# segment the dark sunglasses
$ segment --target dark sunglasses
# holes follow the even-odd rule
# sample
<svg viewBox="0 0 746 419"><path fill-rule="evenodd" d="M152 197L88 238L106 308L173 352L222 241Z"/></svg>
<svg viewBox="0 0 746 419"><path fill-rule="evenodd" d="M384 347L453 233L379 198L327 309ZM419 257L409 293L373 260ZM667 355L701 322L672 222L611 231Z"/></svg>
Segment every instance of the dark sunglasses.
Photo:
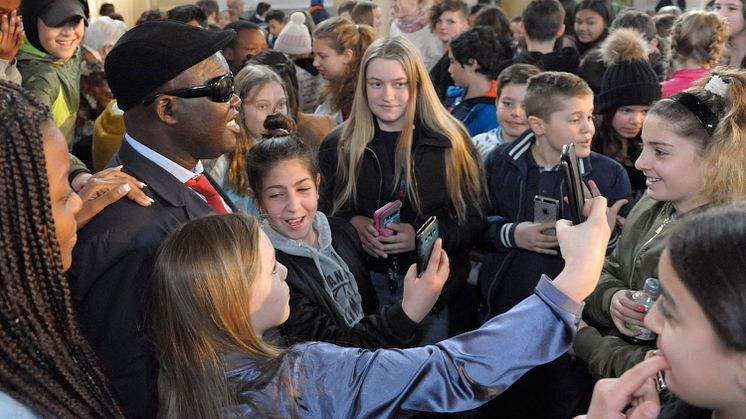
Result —
<svg viewBox="0 0 746 419"><path fill-rule="evenodd" d="M174 96L182 98L189 98L208 97L211 101L221 103L228 102L234 94L234 79L232 74L225 74L212 79L208 81L203 85L157 93L147 97L141 103L146 106L154 102L159 96L164 95Z"/></svg>

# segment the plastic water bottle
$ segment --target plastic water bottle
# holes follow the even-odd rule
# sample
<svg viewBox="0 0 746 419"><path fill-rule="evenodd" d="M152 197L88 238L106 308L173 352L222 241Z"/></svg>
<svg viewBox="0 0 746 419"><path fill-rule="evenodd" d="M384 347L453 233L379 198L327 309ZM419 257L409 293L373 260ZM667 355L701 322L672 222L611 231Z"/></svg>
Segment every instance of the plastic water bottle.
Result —
<svg viewBox="0 0 746 419"><path fill-rule="evenodd" d="M645 307L644 313L647 313L654 303L660 294L660 287L659 280L655 278L646 278L644 285L643 290L638 290L632 294L632 300ZM634 331L639 331L640 334L631 338L635 341L642 343L648 343L652 341L656 338L656 334L649 329L648 328L635 325L629 323L625 323L625 327L629 330Z"/></svg>

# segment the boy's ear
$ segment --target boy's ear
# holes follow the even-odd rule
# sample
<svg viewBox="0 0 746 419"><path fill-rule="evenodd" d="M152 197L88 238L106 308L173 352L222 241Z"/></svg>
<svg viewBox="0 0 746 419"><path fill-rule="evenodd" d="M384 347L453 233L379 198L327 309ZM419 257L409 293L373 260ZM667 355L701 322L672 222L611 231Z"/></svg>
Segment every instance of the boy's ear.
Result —
<svg viewBox="0 0 746 419"><path fill-rule="evenodd" d="M476 73L480 66L478 61L474 59L469 59L467 66L474 72Z"/></svg>
<svg viewBox="0 0 746 419"><path fill-rule="evenodd" d="M524 23L522 21L520 22L519 23L519 32L521 36L526 37L526 32Z"/></svg>
<svg viewBox="0 0 746 419"><path fill-rule="evenodd" d="M543 136L546 132L546 127L544 122L541 118L532 115L527 117L527 122L529 127L534 134L538 136Z"/></svg>
<svg viewBox="0 0 746 419"><path fill-rule="evenodd" d="M561 24L555 36L555 38L559 38L563 36L565 32L565 28L566 29L564 24Z"/></svg>

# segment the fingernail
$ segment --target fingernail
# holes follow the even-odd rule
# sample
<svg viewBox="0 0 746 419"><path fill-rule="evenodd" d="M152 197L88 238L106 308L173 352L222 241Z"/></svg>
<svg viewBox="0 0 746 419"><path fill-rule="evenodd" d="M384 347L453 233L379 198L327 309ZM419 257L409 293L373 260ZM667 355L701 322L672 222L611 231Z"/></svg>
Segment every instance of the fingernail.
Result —
<svg viewBox="0 0 746 419"><path fill-rule="evenodd" d="M139 182L141 188L147 187L147 184L143 183L144 182Z"/></svg>
<svg viewBox="0 0 746 419"><path fill-rule="evenodd" d="M148 197L148 204L149 206L153 204L154 204L155 201L151 198Z"/></svg>
<svg viewBox="0 0 746 419"><path fill-rule="evenodd" d="M119 194L125 194L131 190L131 186L128 184L122 184L118 189Z"/></svg>
<svg viewBox="0 0 746 419"><path fill-rule="evenodd" d="M123 165L121 165L114 167L118 170L121 170L123 167Z"/></svg>

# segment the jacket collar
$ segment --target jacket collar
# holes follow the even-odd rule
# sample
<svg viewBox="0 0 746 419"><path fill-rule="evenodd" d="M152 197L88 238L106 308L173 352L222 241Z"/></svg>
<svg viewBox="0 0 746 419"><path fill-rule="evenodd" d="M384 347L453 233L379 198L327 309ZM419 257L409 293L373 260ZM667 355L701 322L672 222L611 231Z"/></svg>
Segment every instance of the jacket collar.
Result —
<svg viewBox="0 0 746 419"><path fill-rule="evenodd" d="M526 153L530 151L531 146L535 143L536 139L535 135L532 131L528 130L512 143L508 152L509 156L513 159L514 162L518 162ZM588 157L580 158L578 160L578 166L581 176L587 176L592 170L590 155Z"/></svg>
<svg viewBox="0 0 746 419"><path fill-rule="evenodd" d="M125 170L141 181L147 184L150 192L173 207L185 207L191 219L205 215L212 211L211 207L172 175L133 149L126 141L122 141L121 147L113 160L124 165ZM231 200L224 192L220 186L206 172L203 173L233 212L237 211Z"/></svg>

